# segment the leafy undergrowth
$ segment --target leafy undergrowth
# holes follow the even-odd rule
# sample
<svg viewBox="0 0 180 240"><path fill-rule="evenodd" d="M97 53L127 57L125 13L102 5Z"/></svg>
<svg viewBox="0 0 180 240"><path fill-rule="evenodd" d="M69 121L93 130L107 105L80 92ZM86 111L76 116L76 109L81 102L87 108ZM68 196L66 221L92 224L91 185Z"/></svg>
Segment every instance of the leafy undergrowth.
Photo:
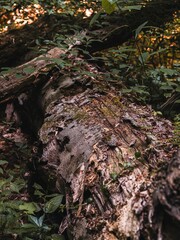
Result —
<svg viewBox="0 0 180 240"><path fill-rule="evenodd" d="M20 129L13 126L13 122L8 124L2 121L0 125L0 133L1 131L0 140L0 239L26 239L24 240L46 239L63 240L64 237L54 233L58 233L58 227L57 223L59 219L63 217L64 206L62 202L64 196L58 193L53 193L41 186L40 178L36 178L37 168L36 168L38 159L33 156L37 156L36 147L28 143L28 139L21 133ZM57 214L54 214L55 210Z"/></svg>
<svg viewBox="0 0 180 240"><path fill-rule="evenodd" d="M96 57L105 63L106 72L108 70L109 73L106 78L111 84L116 84L116 88L119 84L121 94L122 94L131 98L135 101L147 104L151 104L156 110L160 111L172 119L177 113L179 109L180 99L180 89L179 66L178 34L176 27L176 23L169 24L166 29L156 28L147 25L147 21L136 29L134 35L136 36L128 42L121 46L104 51ZM144 32L145 28L149 29Z"/></svg>

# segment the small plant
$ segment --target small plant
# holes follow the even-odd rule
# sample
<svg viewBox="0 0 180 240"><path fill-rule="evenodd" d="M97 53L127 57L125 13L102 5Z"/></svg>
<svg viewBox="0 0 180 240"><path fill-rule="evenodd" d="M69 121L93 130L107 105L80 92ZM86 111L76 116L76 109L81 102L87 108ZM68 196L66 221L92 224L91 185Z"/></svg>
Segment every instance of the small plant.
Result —
<svg viewBox="0 0 180 240"><path fill-rule="evenodd" d="M58 214L62 212L62 203L63 195L58 193L54 194L46 194L46 190L44 190L39 184L35 183L33 186L34 190L34 194L36 201L32 201L32 196L29 195L28 190L28 178L24 177L28 175L26 171L26 167L23 162L21 166L16 164L11 165L8 161L3 159L4 160L0 160L0 238L5 239L11 239L15 236L20 237L20 239L44 239L63 239L63 236L57 235L51 233L52 229L54 233L57 231L58 227L55 222L51 222L51 215ZM18 144L17 147L22 156L27 156L28 152L27 146L23 144Z"/></svg>

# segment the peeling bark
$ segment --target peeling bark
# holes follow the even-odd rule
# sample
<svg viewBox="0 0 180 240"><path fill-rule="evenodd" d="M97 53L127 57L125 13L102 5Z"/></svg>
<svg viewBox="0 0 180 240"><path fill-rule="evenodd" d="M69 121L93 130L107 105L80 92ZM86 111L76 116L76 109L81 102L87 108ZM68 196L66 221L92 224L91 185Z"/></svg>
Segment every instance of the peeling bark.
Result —
<svg viewBox="0 0 180 240"><path fill-rule="evenodd" d="M44 115L44 121L38 132L40 140L43 146L43 152L41 158L42 165L41 170L42 177L49 187L63 194L66 202L66 217L60 222L59 233L66 231L72 234L72 239L78 240L83 239L105 239L109 240L126 239L168 239L170 235L172 239L177 239L175 234L170 233L171 229L166 228L165 237L163 237L163 231L167 223L166 218L158 220L155 212L160 210L158 205L162 207L162 213L169 214L179 225L179 205L169 199L173 196L178 201L178 186L179 172L176 167L178 157L174 163L172 161L176 148L171 142L173 131L171 123L167 120L156 116L150 106L140 106L132 103L119 95L117 91L105 84L102 73L94 66L84 62L83 67L96 74L97 78L89 77L84 73L79 78L77 73L73 73L69 70L65 73L59 73L58 77L53 75L45 80L42 86L38 88ZM25 64L25 66L33 66L35 69L34 73L24 76L18 80L12 75L6 76L9 80L2 79L1 101L10 100L12 92L16 97L25 90L24 89L40 80L42 70L49 71L52 67L47 60L41 60L37 59ZM168 174L164 181L160 183L158 192L158 172L166 162L169 167ZM61 57L62 50L56 48L47 54L46 58ZM12 71L16 73L24 68L23 64ZM167 189L161 188L164 183ZM17 83L13 86L13 79ZM153 221L155 216L157 222ZM159 175L162 181L163 177Z"/></svg>
<svg viewBox="0 0 180 240"><path fill-rule="evenodd" d="M56 58L60 58L61 54L65 53L64 52L64 51L58 48L55 48L50 50L47 54L43 55L40 56L30 61L11 70L7 73L2 76L0 76L0 82L1 86L0 91L0 104L4 101L11 100L21 94L24 90L27 91L29 87L30 88L36 87L47 81L46 74L51 71L54 66L51 60L51 59ZM44 77L41 76L43 75Z"/></svg>
<svg viewBox="0 0 180 240"><path fill-rule="evenodd" d="M150 108L145 108L131 104L128 101L122 102L118 95L111 90L109 94L102 95L96 93L93 97L91 91L89 91L71 96L60 98L58 102L52 104L47 108L48 116L40 130L40 138L45 147L42 156L42 160L47 162L45 169L46 174L50 168L56 178L56 186L59 191L68 195L68 205L71 206L78 203L78 210L70 211L71 216L68 228L72 228L73 239L126 239L129 237L132 239L139 239L147 234L148 239L152 239L150 229L145 228L145 225L148 221L148 215L152 205L152 194L155 189L153 171L156 172L161 161L170 161L172 155L166 156L165 146L170 150L172 146L166 139L172 137L172 129L170 123L166 120L155 118ZM85 223L83 228L80 232L76 230L80 227L82 220ZM90 100L82 105L85 100ZM157 121L159 126L154 126Z"/></svg>

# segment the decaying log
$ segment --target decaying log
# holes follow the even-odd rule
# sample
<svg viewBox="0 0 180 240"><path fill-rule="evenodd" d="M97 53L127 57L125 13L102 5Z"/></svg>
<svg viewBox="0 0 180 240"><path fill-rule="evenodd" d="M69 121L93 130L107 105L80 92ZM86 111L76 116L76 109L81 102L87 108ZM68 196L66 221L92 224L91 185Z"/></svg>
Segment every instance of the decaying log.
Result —
<svg viewBox="0 0 180 240"><path fill-rule="evenodd" d="M162 206L167 206L169 200L165 201L161 194L157 192L157 174L162 165L170 163L176 149L171 142L173 131L170 122L156 115L150 106L141 106L132 103L127 99L121 97L118 91L106 84L102 73L94 66L84 62L83 67L86 71L74 73L69 70L58 77L50 76L39 90L44 116L44 121L39 131L39 138L43 146L43 152L41 158L42 167L41 171L43 181L51 188L63 194L66 202L66 216L60 221L59 234L67 230L74 240L87 239L107 240L130 239L155 239L162 236L162 228L154 228L155 224L153 219L157 203L153 198L154 194ZM13 75L7 76L10 82L3 80L2 100L6 98L10 99L12 93L17 96L27 87L37 82L36 73L41 78L39 72L43 69L50 70L48 61L36 59L24 65L28 67L32 65L35 69L34 73L22 77L17 84L13 85ZM179 179L179 172L172 166L172 170L166 178L170 188L176 185L175 179ZM60 57L62 50L55 48L45 57ZM178 192L163 191L168 200L172 195L177 196ZM25 66L14 69L14 73L21 71ZM92 76L87 76L87 71L92 73ZM168 213L172 214L172 207Z"/></svg>
<svg viewBox="0 0 180 240"><path fill-rule="evenodd" d="M151 216L147 217L153 204L152 197L154 190L154 176L159 164L165 161L170 161L172 154L166 154L173 147L166 141L172 137L172 129L169 121L153 116L153 110L149 107L144 107L131 104L126 100L122 100L114 90L110 89L104 89L103 93L100 91L89 90L73 95L69 95L67 90L56 100L47 105L46 112L48 114L40 130L39 135L44 147L42 160L48 164L44 167L44 172L50 174L49 177L56 176L56 188L62 193L66 195L67 205L71 207L78 204L78 209L71 211L68 209L69 214L61 224L59 231L64 230L64 222L68 222L66 227L71 230L74 239L127 239L128 237L132 239L139 239L143 237L146 239L153 239L151 235L152 229Z"/></svg>
<svg viewBox="0 0 180 240"><path fill-rule="evenodd" d="M4 101L10 100L16 97L25 90L26 91L30 88L36 87L47 80L46 75L53 67L54 66L51 60L52 59L56 58L60 58L61 55L64 54L64 51L58 48L55 48L50 50L47 54L43 55L40 56L30 61L11 70L6 73L1 72L0 81L0 104ZM44 77L41 76L43 75Z"/></svg>

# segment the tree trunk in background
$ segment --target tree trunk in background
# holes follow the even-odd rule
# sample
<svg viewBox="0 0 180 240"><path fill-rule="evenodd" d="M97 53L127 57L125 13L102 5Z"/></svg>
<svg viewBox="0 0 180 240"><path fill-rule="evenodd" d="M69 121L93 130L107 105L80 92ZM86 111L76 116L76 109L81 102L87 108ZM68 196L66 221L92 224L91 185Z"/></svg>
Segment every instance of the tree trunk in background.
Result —
<svg viewBox="0 0 180 240"><path fill-rule="evenodd" d="M109 23L109 25L94 29L89 28L89 19L77 18L64 15L53 15L41 17L38 21L30 25L27 25L23 28L19 30L12 30L5 34L1 34L0 49L0 67L11 67L16 66L32 59L38 55L37 53L39 46L36 45L36 40L39 40L42 48L44 44L42 39L49 40L53 40L56 34L64 35L68 37L74 33L68 26L78 25L78 26L82 27L82 30L87 29L88 33L88 37L92 38L91 46L86 46L86 50L92 53L118 45L129 40L133 36L133 32L138 26L147 21L148 21L148 26L164 27L167 22L172 22L174 18L174 14L179 10L180 4L176 1L153 1L146 5L141 11L137 11L130 13L123 13L110 15L105 15L101 16L100 21ZM84 45L81 45L82 49L84 49ZM67 26L63 28L63 24ZM33 51L32 48L36 48Z"/></svg>

